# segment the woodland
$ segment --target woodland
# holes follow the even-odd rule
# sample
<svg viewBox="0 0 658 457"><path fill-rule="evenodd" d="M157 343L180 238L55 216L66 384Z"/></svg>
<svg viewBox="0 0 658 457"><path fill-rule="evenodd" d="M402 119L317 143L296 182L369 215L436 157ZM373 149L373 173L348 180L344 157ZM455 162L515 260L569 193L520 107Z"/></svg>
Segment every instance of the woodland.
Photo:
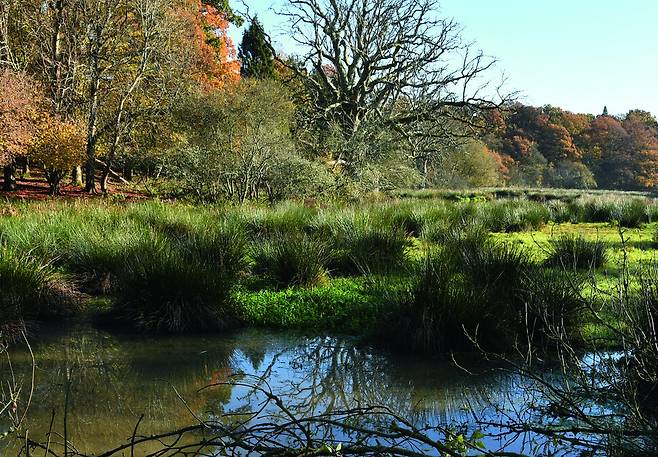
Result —
<svg viewBox="0 0 658 457"><path fill-rule="evenodd" d="M649 112L610 113L601 99L601 113L572 113L555 106L527 106L501 76L497 60L463 38L460 22L443 16L434 0L286 0L278 13L297 52L281 53L270 31L240 3L223 0L1 0L0 21L0 452L9 455L82 456L266 455L277 456L653 456L658 452L658 198L658 120ZM240 43L232 42L230 29L244 26ZM288 382L297 390L287 397L276 390ZM450 365L450 380L435 370Z"/></svg>

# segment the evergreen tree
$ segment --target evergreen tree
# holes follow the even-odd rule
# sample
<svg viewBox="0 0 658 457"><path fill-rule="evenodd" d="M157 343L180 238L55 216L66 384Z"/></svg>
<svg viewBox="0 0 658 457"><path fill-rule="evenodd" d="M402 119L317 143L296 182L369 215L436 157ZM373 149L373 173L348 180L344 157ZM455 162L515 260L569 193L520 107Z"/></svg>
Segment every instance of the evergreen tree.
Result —
<svg viewBox="0 0 658 457"><path fill-rule="evenodd" d="M603 113L602 115L604 116L608 116L609 114L608 115L608 110L607 106L604 106Z"/></svg>
<svg viewBox="0 0 658 457"><path fill-rule="evenodd" d="M254 18L250 25L244 32L240 49L240 58L242 63L241 70L242 77L251 77L261 79L269 79L274 78L275 71L274 64L274 57L272 52L266 41L264 30L257 18Z"/></svg>

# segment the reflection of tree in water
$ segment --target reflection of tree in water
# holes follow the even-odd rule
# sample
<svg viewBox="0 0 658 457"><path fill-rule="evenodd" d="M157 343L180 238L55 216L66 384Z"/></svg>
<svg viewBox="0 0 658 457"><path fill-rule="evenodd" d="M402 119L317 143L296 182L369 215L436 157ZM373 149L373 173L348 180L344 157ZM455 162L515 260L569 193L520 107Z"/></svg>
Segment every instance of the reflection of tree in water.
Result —
<svg viewBox="0 0 658 457"><path fill-rule="evenodd" d="M198 395L196 391L209 383L224 380L230 376L231 356L234 351L226 342L211 344L200 339L188 338L167 338L149 339L133 337L116 337L85 327L75 327L53 335L49 335L33 345L37 362L35 397L29 412L30 435L36 439L45 437L54 410L55 416L53 430L64 435L64 415L66 409L68 438L79 450L89 452L107 447L109 443L123 442L131 435L140 415L144 415L140 425L141 433L147 434L167 431L189 424L192 418L178 396L183 397L192 411L203 411L209 403L215 405L224 403L230 396L230 387L215 388ZM28 382L30 365L26 354L17 352L13 356L14 370Z"/></svg>
<svg viewBox="0 0 658 457"><path fill-rule="evenodd" d="M79 450L88 453L126 442L143 413L139 429L140 435L176 430L196 422L194 415L204 421L229 423L256 410L270 387L296 417L302 418L382 404L413 423L442 425L464 421L466 416L460 409L467 399L476 404L483 397L506 391L508 378L494 375L475 377L445 361L412 360L385 355L350 338L318 337L311 338L282 333L247 331L222 336L174 337L149 338L108 334L86 327L76 327L42 338L42 342L34 344L38 362L37 387L34 405L30 411L30 437L44 442L52 410L56 411L55 430L62 434L64 404L68 404L68 436ZM345 429L327 428L319 423L311 426L317 438L345 438ZM270 402L271 409L255 419L256 423L264 424L274 418L267 415L283 412ZM30 360L24 354L16 354L14 361L27 374ZM378 422L352 415L350 420L371 425ZM253 379L245 374L257 374L256 384L267 388L260 391L250 384ZM237 412L239 416L223 417L222 413ZM239 384L233 386L219 385L228 380ZM198 393L198 389L209 384L215 385ZM390 423L382 424L382 430L386 430ZM194 440L193 434L185 437Z"/></svg>
<svg viewBox="0 0 658 457"><path fill-rule="evenodd" d="M489 404L492 396L502 394L506 387L511 387L511 381L500 372L494 371L475 377L447 360L435 360L430 363L426 359L420 360L397 359L379 353L373 348L356 344L354 340L328 337L298 339L295 344L278 350L274 349L266 356L260 366L255 366L257 375L267 381L273 390L284 398L291 409L301 416L305 416L370 405L384 405L417 423L438 423L443 424L466 421L468 416L464 408L468 404L475 406ZM237 407L241 401L255 405L262 400L258 395L241 392L232 403Z"/></svg>

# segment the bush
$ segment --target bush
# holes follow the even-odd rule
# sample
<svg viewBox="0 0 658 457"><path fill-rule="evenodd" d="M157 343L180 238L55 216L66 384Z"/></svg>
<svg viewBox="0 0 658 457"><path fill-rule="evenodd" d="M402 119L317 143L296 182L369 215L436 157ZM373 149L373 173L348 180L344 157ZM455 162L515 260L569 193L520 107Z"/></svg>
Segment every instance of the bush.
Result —
<svg viewBox="0 0 658 457"><path fill-rule="evenodd" d="M51 196L60 194L60 184L62 180L70 171L74 167L81 164L85 159L86 153L85 149L86 139L83 127L77 123L63 121L46 115L42 121L43 125L40 129L29 149L29 157L35 162L43 166L50 189Z"/></svg>
<svg viewBox="0 0 658 457"><path fill-rule="evenodd" d="M330 250L326 243L307 235L294 233L287 236L281 235L255 243L252 253L254 264L254 272L272 279L277 283L284 286L295 285L312 286L321 283L326 277L327 268L331 255Z"/></svg>
<svg viewBox="0 0 658 457"><path fill-rule="evenodd" d="M547 266L574 269L595 269L601 267L606 261L606 248L605 243L599 240L589 240L582 236L565 235L551 241L551 245L549 257L546 261Z"/></svg>

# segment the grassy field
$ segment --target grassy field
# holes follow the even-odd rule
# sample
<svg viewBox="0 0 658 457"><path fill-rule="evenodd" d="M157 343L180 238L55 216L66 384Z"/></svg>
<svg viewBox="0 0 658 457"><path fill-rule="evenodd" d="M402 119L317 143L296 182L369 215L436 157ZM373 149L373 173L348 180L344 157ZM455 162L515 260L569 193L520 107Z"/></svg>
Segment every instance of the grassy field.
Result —
<svg viewBox="0 0 658 457"><path fill-rule="evenodd" d="M8 203L0 205L0 317L5 336L20 327L22 321L47 321L78 314L92 315L104 324L144 332L216 331L242 325L326 330L385 337L388 342L400 340L413 349L437 351L466 348L469 344L463 329L477 330L480 340L509 349L517 343L529 313L538 322L550 314L565 317L573 339L589 344L594 336L610 336L606 344L615 344L607 326L615 324L615 315L604 308L625 281L637 292L644 276L634 271L648 271L655 258L658 205L651 199L638 194L576 195L539 202L525 198L480 199L467 197L455 202L436 193L433 198L415 195L356 204L337 204L326 207L289 203L276 206L215 207L154 202L123 204L99 201ZM550 330L537 327L536 337L541 341ZM593 316L586 311L595 306L602 312Z"/></svg>

